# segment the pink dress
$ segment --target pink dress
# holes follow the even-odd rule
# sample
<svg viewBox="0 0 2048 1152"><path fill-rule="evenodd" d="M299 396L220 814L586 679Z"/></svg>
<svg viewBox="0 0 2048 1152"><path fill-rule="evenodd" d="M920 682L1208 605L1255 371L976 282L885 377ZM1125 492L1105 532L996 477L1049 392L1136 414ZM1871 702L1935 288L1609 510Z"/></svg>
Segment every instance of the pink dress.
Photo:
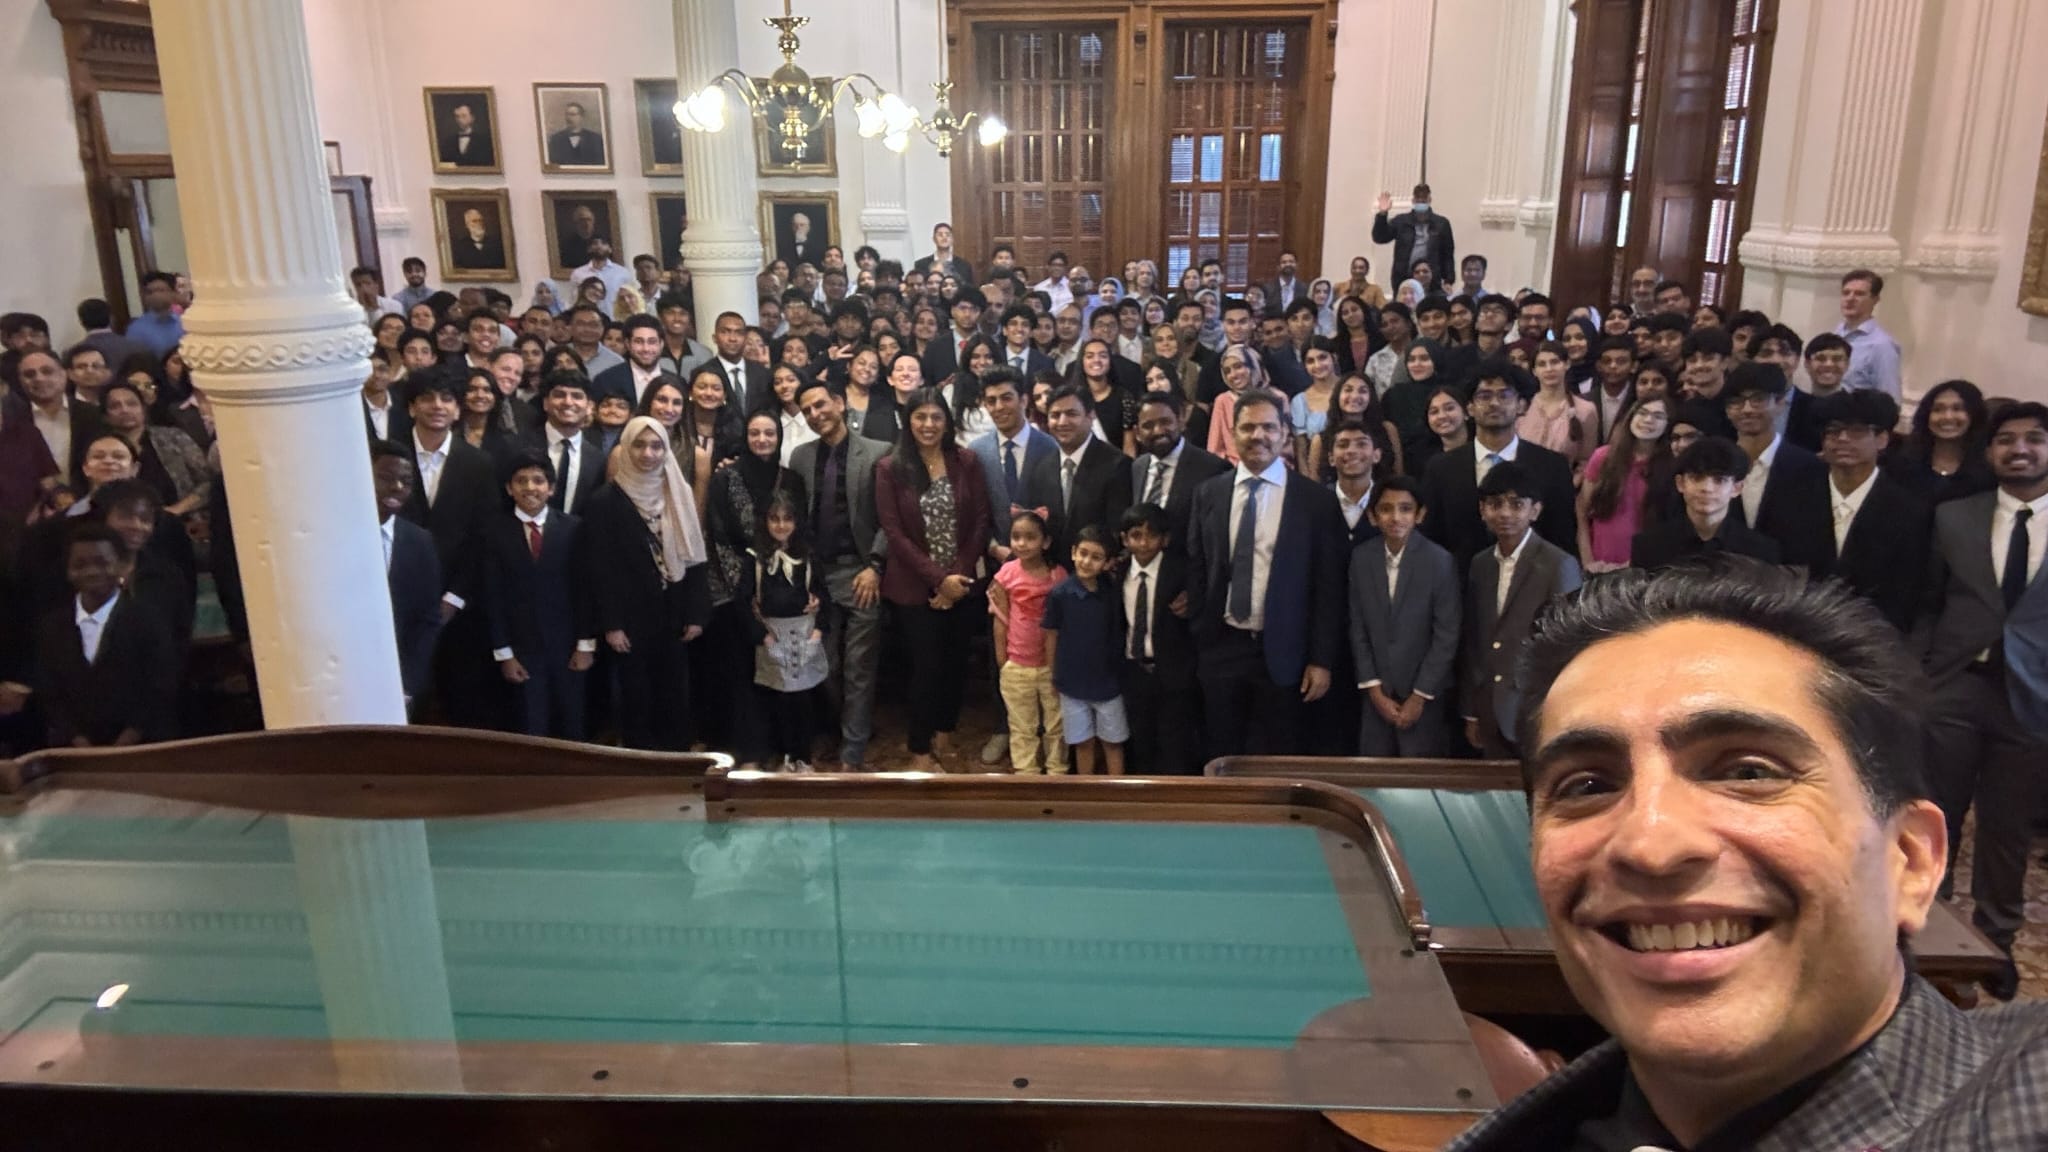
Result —
<svg viewBox="0 0 2048 1152"><path fill-rule="evenodd" d="M1037 579L1028 574L1017 560L1012 559L999 568L993 579L1008 593L1010 612L1007 622L1008 661L1023 667L1040 667L1045 663L1042 625L1045 601L1050 591L1066 577L1066 570L1053 565L1044 579Z"/></svg>
<svg viewBox="0 0 2048 1152"><path fill-rule="evenodd" d="M1635 460L1623 485L1613 515L1603 520L1589 518L1587 528L1593 560L1605 563L1624 565L1631 563L1632 538L1639 530L1642 508L1647 492L1646 466L1642 460ZM1585 471L1587 486L1594 483L1610 449L1604 445L1593 452Z"/></svg>
<svg viewBox="0 0 2048 1152"><path fill-rule="evenodd" d="M1212 406L1207 450L1235 465L1238 459L1233 432L1236 394L1226 390L1215 399Z"/></svg>

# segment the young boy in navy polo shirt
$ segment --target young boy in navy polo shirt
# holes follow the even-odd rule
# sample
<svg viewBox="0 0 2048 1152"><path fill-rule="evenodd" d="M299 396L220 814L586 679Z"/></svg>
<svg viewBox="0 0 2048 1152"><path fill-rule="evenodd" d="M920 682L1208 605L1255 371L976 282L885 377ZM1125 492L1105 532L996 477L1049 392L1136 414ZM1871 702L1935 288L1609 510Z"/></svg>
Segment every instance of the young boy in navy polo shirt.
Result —
<svg viewBox="0 0 2048 1152"><path fill-rule="evenodd" d="M1115 674L1117 659L1113 635L1113 613L1120 611L1102 578L1111 554L1109 533L1102 526L1090 524L1081 529L1072 548L1072 575L1052 590L1046 600L1042 629L1052 657L1054 687L1059 692L1066 739L1073 751L1075 774L1094 774L1098 768L1093 742L1099 739L1107 775L1123 775L1123 745L1129 738L1128 724Z"/></svg>

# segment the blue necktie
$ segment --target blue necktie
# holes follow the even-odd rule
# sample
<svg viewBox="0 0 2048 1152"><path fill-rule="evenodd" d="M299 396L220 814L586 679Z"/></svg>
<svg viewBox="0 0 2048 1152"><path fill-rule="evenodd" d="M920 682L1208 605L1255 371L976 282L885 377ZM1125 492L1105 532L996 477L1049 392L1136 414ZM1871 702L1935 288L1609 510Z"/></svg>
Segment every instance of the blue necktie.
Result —
<svg viewBox="0 0 2048 1152"><path fill-rule="evenodd" d="M1003 473L1006 490L1006 502L1011 505L1016 505L1019 479L1015 450L1016 446L1014 440L1006 440L1003 446Z"/></svg>
<svg viewBox="0 0 2048 1152"><path fill-rule="evenodd" d="M1251 620L1258 508L1257 502L1260 477L1253 476L1242 481L1245 499L1233 548L1228 612L1232 621L1242 624Z"/></svg>

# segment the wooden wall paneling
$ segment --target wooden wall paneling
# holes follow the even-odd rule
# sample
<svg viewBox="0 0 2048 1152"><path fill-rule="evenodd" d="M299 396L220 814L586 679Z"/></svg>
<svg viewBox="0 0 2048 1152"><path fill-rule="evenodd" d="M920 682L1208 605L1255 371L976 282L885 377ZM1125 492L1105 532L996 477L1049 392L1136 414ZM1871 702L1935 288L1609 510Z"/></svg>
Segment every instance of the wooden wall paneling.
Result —
<svg viewBox="0 0 2048 1152"><path fill-rule="evenodd" d="M1552 266L1551 295L1565 304L1607 303L1614 253L1612 241L1619 223L1620 196L1633 77L1635 43L1642 0L1574 0L1573 9L1578 20L1566 143Z"/></svg>
<svg viewBox="0 0 2048 1152"><path fill-rule="evenodd" d="M1659 0L1653 11L1649 90L1657 98L1643 119L1656 130L1645 132L1639 158L1629 263L1654 265L1664 277L1697 286L1711 203L1715 196L1714 175L1732 28L1722 0Z"/></svg>
<svg viewBox="0 0 2048 1152"><path fill-rule="evenodd" d="M1743 264L1734 254L1735 248L1749 229L1752 217L1757 167L1760 161L1779 0L1755 0L1759 7L1757 32L1754 41L1754 54L1751 64L1751 93L1748 131L1743 150L1742 169L1744 177L1738 196L1728 263L1724 271L1723 305L1732 308L1742 299Z"/></svg>

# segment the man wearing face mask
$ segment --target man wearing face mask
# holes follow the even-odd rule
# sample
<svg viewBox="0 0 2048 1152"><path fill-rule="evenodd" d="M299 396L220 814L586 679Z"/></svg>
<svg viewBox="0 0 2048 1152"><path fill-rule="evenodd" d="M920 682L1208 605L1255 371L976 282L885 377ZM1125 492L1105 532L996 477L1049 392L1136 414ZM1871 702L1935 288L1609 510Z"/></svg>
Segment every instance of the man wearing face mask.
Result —
<svg viewBox="0 0 2048 1152"><path fill-rule="evenodd" d="M1413 190L1413 199L1410 213L1390 222L1389 215L1393 202L1391 193L1383 191L1378 197L1372 235L1374 243L1394 245L1393 269L1410 269L1417 260L1427 261L1432 269L1445 270L1456 268L1453 230L1448 220L1435 216L1430 207L1431 192L1428 184L1417 184Z"/></svg>

